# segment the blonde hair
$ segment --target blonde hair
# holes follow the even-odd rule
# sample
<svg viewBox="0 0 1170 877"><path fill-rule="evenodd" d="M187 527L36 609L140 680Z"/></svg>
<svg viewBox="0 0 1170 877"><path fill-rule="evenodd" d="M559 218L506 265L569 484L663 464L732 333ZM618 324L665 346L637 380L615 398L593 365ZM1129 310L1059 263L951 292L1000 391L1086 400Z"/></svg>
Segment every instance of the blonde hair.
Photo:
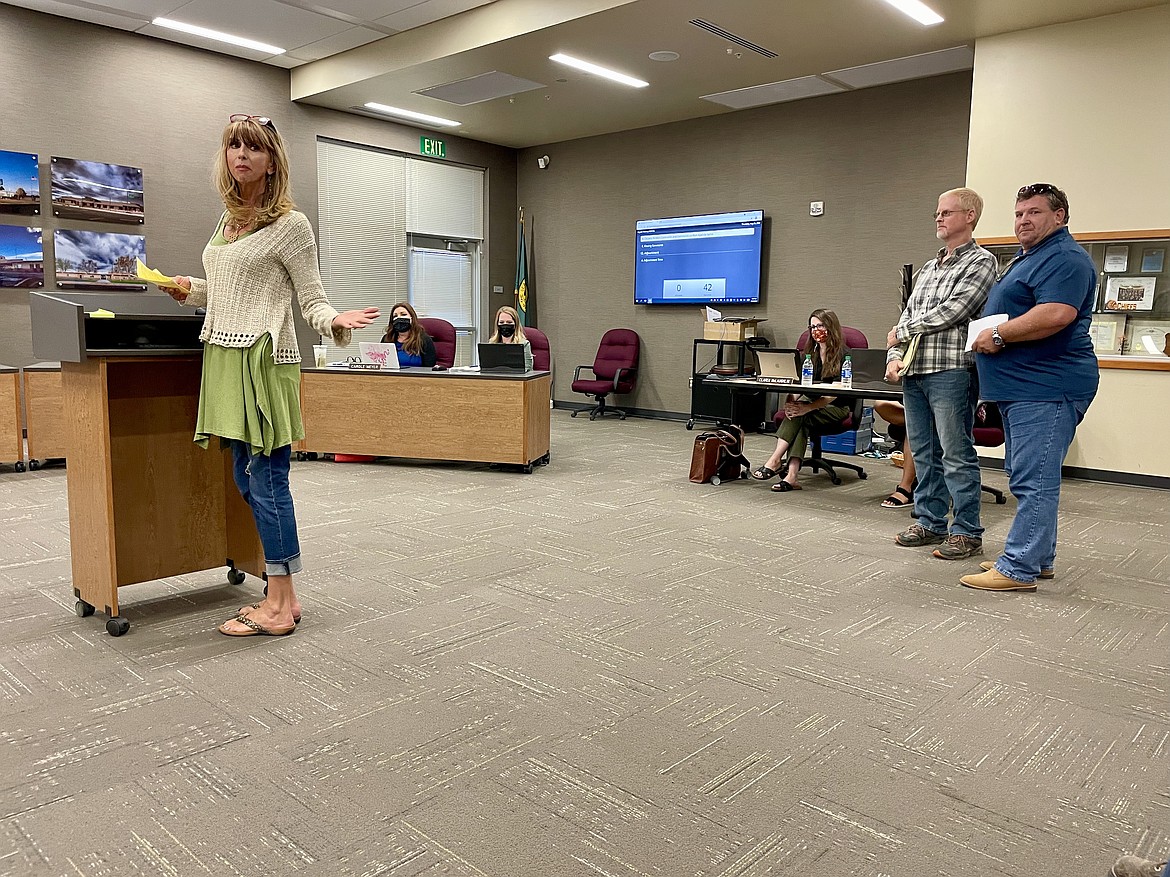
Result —
<svg viewBox="0 0 1170 877"><path fill-rule="evenodd" d="M271 124L260 124L255 118L230 123L224 129L218 154L213 165L213 180L227 211L230 223L241 225L254 221L257 229L269 225L296 208L291 195L290 169L286 146L281 136ZM260 205L255 210L242 199L238 183L231 174L226 155L229 145L238 140L251 149L264 151L270 158L271 166Z"/></svg>
<svg viewBox="0 0 1170 877"><path fill-rule="evenodd" d="M984 204L982 197L972 189L965 187L960 187L943 192L939 197L956 196L963 211L975 211L975 217L972 223L972 228L976 227L981 216Z"/></svg>
<svg viewBox="0 0 1170 877"><path fill-rule="evenodd" d="M523 344L527 339L517 311L513 308L509 306L503 306L497 311L493 325L494 331L488 343L516 343ZM512 339L504 339L500 337L498 327L499 316L502 314L507 314L511 316L514 322L516 329Z"/></svg>

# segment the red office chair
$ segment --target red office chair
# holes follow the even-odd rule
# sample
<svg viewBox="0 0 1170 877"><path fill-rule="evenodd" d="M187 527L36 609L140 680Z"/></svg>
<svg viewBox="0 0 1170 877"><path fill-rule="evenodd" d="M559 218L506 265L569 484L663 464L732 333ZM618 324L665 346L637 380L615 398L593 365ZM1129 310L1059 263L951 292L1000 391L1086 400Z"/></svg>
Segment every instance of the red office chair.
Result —
<svg viewBox="0 0 1170 877"><path fill-rule="evenodd" d="M456 356L456 332L454 326L449 322L440 318L427 318L419 317L419 322L431 338L435 346L436 354L436 364L450 368L454 365Z"/></svg>
<svg viewBox="0 0 1170 877"><path fill-rule="evenodd" d="M863 480L868 477L864 469L856 464L840 461L828 461L822 457L821 438L827 435L836 435L856 428L861 422L864 400L860 397L853 400L849 414L839 422L813 430L809 430L809 455L804 461L814 473L823 468L829 475L833 484L840 484L841 480L835 470L839 468L846 468L856 472L859 478ZM842 333L846 348L853 349L868 348L868 340L860 330L843 326ZM809 333L807 329L800 337L797 344L797 349L803 351L808 341ZM786 416L782 406L775 414L774 420L777 424L784 420Z"/></svg>
<svg viewBox="0 0 1170 877"><path fill-rule="evenodd" d="M632 392L636 385L638 364L640 352L640 338L636 332L629 329L620 328L609 330L603 335L593 365L580 365L576 367L571 387L572 391L595 397L598 404L589 410L590 421L607 413L617 413L622 420L626 419L628 413L618 409L606 407L605 397L610 394L626 394ZM581 369L591 369L596 379L590 380L580 378ZM576 417L580 410L574 410L570 416Z"/></svg>
<svg viewBox="0 0 1170 877"><path fill-rule="evenodd" d="M978 447L999 447L1005 445L1005 435L1001 413L995 403L983 401L978 404L975 413L973 433L973 442ZM993 496L996 504L1006 504L1006 498L1004 492L981 483L981 490Z"/></svg>
<svg viewBox="0 0 1170 877"><path fill-rule="evenodd" d="M523 331L530 343L533 357L533 369L539 371L551 371L551 351L547 335L540 330L533 327L524 327Z"/></svg>

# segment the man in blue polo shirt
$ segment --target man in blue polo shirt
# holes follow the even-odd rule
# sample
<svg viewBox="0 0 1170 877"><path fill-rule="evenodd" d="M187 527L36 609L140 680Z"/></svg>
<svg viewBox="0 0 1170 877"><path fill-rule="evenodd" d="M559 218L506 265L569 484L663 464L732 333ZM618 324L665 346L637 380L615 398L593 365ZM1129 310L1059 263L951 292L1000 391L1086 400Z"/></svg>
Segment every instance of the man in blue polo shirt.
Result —
<svg viewBox="0 0 1170 877"><path fill-rule="evenodd" d="M1097 280L1094 263L1068 232L1069 203L1066 194L1051 184L1039 183L1019 189L1015 209L1015 232L1022 249L990 291L984 315L1007 314L1008 320L981 332L974 342L982 397L999 404L1006 432L1005 463L1011 492L1017 499L1017 511L999 559L982 564L984 572L960 578L961 584L976 589L1036 591L1036 578L1053 578L1062 464L1075 433L1096 393L1099 379L1097 360L1089 334Z"/></svg>

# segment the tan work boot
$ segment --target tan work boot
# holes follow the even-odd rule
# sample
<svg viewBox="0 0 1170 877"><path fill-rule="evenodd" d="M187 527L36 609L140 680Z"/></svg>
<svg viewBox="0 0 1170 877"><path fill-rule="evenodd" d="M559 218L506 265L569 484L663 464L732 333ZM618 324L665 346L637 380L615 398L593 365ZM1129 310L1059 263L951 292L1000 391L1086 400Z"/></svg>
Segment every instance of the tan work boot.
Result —
<svg viewBox="0 0 1170 877"><path fill-rule="evenodd" d="M1038 577L1041 579L1050 580L1055 578L1055 574L1054 569L1050 568L1040 570ZM995 561L985 561L980 564L980 569L987 571L995 568Z"/></svg>
<svg viewBox="0 0 1170 877"><path fill-rule="evenodd" d="M960 583L966 587L983 590L994 591L1035 591L1038 587L1033 583L1024 583L1003 575L994 568L985 572L960 577Z"/></svg>

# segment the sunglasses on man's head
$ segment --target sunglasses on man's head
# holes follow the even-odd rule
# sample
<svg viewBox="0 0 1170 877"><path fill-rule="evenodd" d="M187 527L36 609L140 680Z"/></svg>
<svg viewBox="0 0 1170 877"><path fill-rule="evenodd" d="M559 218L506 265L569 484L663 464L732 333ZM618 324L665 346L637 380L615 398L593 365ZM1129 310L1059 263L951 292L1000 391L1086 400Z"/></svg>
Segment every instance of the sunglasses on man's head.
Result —
<svg viewBox="0 0 1170 877"><path fill-rule="evenodd" d="M1037 183L1021 187L1017 194L1017 201L1026 200L1038 196L1052 195L1063 205L1067 205L1067 198L1061 190L1052 184L1042 183Z"/></svg>
<svg viewBox="0 0 1170 877"><path fill-rule="evenodd" d="M229 122L233 123L237 123L249 121L253 121L262 126L267 127L275 132L277 130L276 127L270 118L262 116L245 114L232 114L229 118Z"/></svg>

